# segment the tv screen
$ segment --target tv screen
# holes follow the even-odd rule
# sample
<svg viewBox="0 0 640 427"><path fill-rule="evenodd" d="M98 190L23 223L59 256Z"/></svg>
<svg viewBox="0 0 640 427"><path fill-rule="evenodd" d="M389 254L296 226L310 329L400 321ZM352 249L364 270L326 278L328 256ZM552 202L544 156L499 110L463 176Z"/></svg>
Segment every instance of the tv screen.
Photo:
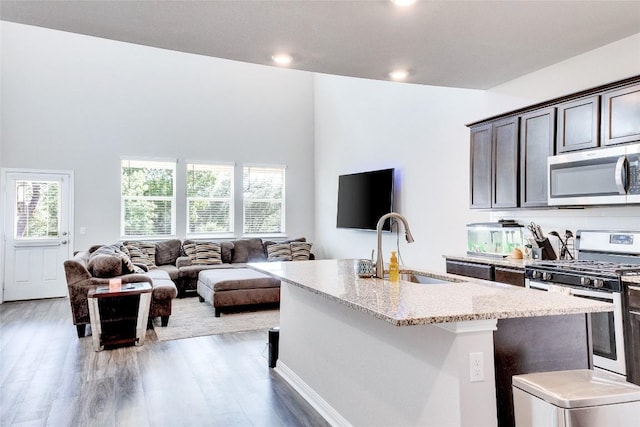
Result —
<svg viewBox="0 0 640 427"><path fill-rule="evenodd" d="M380 216L393 211L393 181L394 169L379 170L345 175L339 175L338 190L337 217L337 228L369 229L374 231ZM383 225L383 230L391 231L390 221L388 218Z"/></svg>

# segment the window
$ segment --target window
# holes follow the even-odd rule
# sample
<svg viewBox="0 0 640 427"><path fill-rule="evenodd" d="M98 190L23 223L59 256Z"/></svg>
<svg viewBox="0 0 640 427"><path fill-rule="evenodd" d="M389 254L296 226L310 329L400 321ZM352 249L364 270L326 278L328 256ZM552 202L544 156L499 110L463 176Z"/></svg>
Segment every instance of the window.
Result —
<svg viewBox="0 0 640 427"><path fill-rule="evenodd" d="M234 165L194 164L187 164L187 234L194 234L233 233L233 187Z"/></svg>
<svg viewBox="0 0 640 427"><path fill-rule="evenodd" d="M36 181L18 180L16 183L15 218L14 239L39 239L56 238L59 236L60 204L59 200L60 190L60 182L52 181Z"/></svg>
<svg viewBox="0 0 640 427"><path fill-rule="evenodd" d="M176 163L168 161L121 160L121 213L122 217L121 221L122 235L127 237L154 236L162 236L175 235L175 177Z"/></svg>
<svg viewBox="0 0 640 427"><path fill-rule="evenodd" d="M244 206L243 221L243 234L251 234L284 233L285 193L285 167L267 167L245 166L243 172L243 202Z"/></svg>

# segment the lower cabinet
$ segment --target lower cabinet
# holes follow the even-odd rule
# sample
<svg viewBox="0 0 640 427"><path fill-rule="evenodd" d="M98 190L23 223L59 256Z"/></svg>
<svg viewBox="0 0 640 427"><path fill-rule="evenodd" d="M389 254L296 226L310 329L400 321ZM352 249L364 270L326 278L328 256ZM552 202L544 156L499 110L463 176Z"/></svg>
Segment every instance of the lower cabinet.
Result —
<svg viewBox="0 0 640 427"><path fill-rule="evenodd" d="M446 269L447 273L487 280L494 281L494 267L491 265L477 263L458 261L446 259Z"/></svg>
<svg viewBox="0 0 640 427"><path fill-rule="evenodd" d="M640 285L627 285L625 291L626 308L625 311L625 324L626 328L625 335L625 346L627 366L627 381L640 385Z"/></svg>
<svg viewBox="0 0 640 427"><path fill-rule="evenodd" d="M446 259L446 269L447 273L480 279L494 281L522 287L526 286L525 285L524 269L513 268L492 264L480 263Z"/></svg>
<svg viewBox="0 0 640 427"><path fill-rule="evenodd" d="M495 266L494 279L496 282L500 282L505 283L516 286L525 287L525 278L524 271L521 269L510 268L498 266Z"/></svg>

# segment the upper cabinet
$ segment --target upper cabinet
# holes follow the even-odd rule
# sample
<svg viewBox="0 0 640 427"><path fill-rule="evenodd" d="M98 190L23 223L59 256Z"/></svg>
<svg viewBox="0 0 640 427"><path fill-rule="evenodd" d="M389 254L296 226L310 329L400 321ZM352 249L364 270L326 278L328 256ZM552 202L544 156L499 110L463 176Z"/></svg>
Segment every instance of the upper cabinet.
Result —
<svg viewBox="0 0 640 427"><path fill-rule="evenodd" d="M520 207L542 207L547 206L547 157L554 154L556 108L551 107L523 114L520 119Z"/></svg>
<svg viewBox="0 0 640 427"><path fill-rule="evenodd" d="M559 153L599 147L599 96L596 95L564 103L557 105L557 126L556 151Z"/></svg>
<svg viewBox="0 0 640 427"><path fill-rule="evenodd" d="M477 122L469 125L471 133L470 186L470 208L535 208L548 206L548 157L573 151L595 149L611 145L640 142L640 75L634 77L540 103Z"/></svg>
<svg viewBox="0 0 640 427"><path fill-rule="evenodd" d="M470 208L507 208L518 207L518 117L513 117L492 123L471 128L470 177Z"/></svg>
<svg viewBox="0 0 640 427"><path fill-rule="evenodd" d="M471 128L470 137L470 208L491 208L491 192L492 158L492 125L488 124Z"/></svg>
<svg viewBox="0 0 640 427"><path fill-rule="evenodd" d="M602 96L602 145L611 145L636 141L640 141L640 83L632 86L606 92Z"/></svg>
<svg viewBox="0 0 640 427"><path fill-rule="evenodd" d="M493 123L493 164L492 207L498 208L513 208L518 206L518 171L519 167L518 154L518 117L513 117Z"/></svg>

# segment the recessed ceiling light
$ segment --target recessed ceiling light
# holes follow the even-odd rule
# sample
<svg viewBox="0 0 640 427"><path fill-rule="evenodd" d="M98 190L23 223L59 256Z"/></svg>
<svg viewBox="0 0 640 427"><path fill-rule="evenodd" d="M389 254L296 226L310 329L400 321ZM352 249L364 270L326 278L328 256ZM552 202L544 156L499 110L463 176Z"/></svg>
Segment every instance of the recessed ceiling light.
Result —
<svg viewBox="0 0 640 427"><path fill-rule="evenodd" d="M409 75L409 71L407 70L401 69L397 69L389 73L390 78L393 80L401 81L406 79Z"/></svg>
<svg viewBox="0 0 640 427"><path fill-rule="evenodd" d="M272 55L272 59L276 64L281 65L287 65L291 63L293 59L291 55L282 53L278 54Z"/></svg>
<svg viewBox="0 0 640 427"><path fill-rule="evenodd" d="M397 6L406 7L406 6L410 6L416 3L416 0L390 0L391 2Z"/></svg>

